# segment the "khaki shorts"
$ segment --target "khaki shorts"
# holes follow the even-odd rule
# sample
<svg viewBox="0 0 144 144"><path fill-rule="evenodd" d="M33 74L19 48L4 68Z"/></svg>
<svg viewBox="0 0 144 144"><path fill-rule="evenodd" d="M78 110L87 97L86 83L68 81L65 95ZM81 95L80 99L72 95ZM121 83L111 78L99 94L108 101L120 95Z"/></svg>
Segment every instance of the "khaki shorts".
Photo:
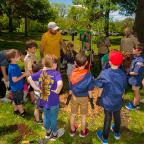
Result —
<svg viewBox="0 0 144 144"><path fill-rule="evenodd" d="M72 97L71 102L71 113L73 114L77 114L77 113L80 106L80 114L82 115L86 115L88 112L88 96L86 97L75 97L75 100L74 97Z"/></svg>
<svg viewBox="0 0 144 144"><path fill-rule="evenodd" d="M138 86L132 86L132 90L139 90L141 88Z"/></svg>

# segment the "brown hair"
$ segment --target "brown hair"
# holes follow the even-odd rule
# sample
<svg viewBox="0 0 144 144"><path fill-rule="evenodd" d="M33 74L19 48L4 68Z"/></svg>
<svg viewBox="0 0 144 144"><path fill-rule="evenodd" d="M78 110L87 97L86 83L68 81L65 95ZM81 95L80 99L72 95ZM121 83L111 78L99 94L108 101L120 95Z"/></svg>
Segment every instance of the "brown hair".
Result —
<svg viewBox="0 0 144 144"><path fill-rule="evenodd" d="M42 63L40 61L39 63L35 62L32 64L32 72L34 73L38 72L41 68L42 70Z"/></svg>
<svg viewBox="0 0 144 144"><path fill-rule="evenodd" d="M28 49L33 47L37 47L37 45L35 41L31 39L27 41L26 42L26 49Z"/></svg>
<svg viewBox="0 0 144 144"><path fill-rule="evenodd" d="M19 51L15 49L11 49L7 51L6 53L6 57L10 62L12 58L15 58L16 54L20 52Z"/></svg>
<svg viewBox="0 0 144 144"><path fill-rule="evenodd" d="M138 49L138 50L143 52L144 50L144 45L141 43L137 45L136 49Z"/></svg>
<svg viewBox="0 0 144 144"><path fill-rule="evenodd" d="M76 55L75 59L76 63L76 65L80 67L80 66L84 66L85 65L87 61L87 57L85 56L84 52L80 52Z"/></svg>
<svg viewBox="0 0 144 144"><path fill-rule="evenodd" d="M42 62L45 67L50 68L52 67L54 63L57 63L57 57L55 55L51 55L47 54L43 59Z"/></svg>

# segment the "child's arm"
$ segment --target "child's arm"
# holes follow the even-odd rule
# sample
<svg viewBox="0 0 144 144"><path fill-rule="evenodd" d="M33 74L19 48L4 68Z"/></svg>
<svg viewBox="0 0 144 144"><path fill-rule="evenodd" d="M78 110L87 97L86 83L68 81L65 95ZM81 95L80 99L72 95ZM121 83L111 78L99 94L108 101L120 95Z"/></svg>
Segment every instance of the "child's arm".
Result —
<svg viewBox="0 0 144 144"><path fill-rule="evenodd" d="M139 75L137 74L139 73L134 72L130 72L129 74L133 76Z"/></svg>
<svg viewBox="0 0 144 144"><path fill-rule="evenodd" d="M57 82L57 86L56 90L51 90L57 94L59 94L63 86L63 84L62 80L60 80Z"/></svg>
<svg viewBox="0 0 144 144"><path fill-rule="evenodd" d="M21 76L17 77L12 77L12 81L15 83L21 80L28 75L24 72Z"/></svg>
<svg viewBox="0 0 144 144"><path fill-rule="evenodd" d="M94 109L94 105L93 100L92 91L88 91L90 104L92 109Z"/></svg>
<svg viewBox="0 0 144 144"><path fill-rule="evenodd" d="M33 80L31 76L29 76L27 80L28 80L29 84L32 86L35 91L40 91L40 89L39 88Z"/></svg>
<svg viewBox="0 0 144 144"><path fill-rule="evenodd" d="M134 69L132 71L131 70L129 74L133 76L135 76L139 74L141 70L144 66L144 64L142 62L138 62L134 65Z"/></svg>

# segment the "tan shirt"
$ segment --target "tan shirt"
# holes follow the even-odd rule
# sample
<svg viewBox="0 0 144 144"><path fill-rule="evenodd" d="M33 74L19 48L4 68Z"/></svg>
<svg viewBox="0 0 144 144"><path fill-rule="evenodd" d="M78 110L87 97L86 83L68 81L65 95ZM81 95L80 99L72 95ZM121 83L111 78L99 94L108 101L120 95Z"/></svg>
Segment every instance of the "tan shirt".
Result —
<svg viewBox="0 0 144 144"><path fill-rule="evenodd" d="M32 70L32 64L35 62L37 62L35 54L33 54L29 52L27 52L27 54L24 59L25 68L25 72L29 74L31 74Z"/></svg>
<svg viewBox="0 0 144 144"><path fill-rule="evenodd" d="M128 52L132 53L133 49L133 48L137 47L137 46L139 43L137 38L132 35L128 37L123 37L121 40L120 52L121 51L124 53Z"/></svg>

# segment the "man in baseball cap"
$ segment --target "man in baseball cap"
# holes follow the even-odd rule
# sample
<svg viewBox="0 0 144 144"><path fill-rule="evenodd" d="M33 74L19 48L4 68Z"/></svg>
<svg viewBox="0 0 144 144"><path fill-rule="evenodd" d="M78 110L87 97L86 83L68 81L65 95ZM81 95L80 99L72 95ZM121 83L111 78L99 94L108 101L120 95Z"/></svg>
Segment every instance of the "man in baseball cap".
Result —
<svg viewBox="0 0 144 144"><path fill-rule="evenodd" d="M59 28L56 24L55 22L49 22L48 25L48 29L53 29L51 30L57 31Z"/></svg>
<svg viewBox="0 0 144 144"><path fill-rule="evenodd" d="M55 55L56 57L60 58L60 48L63 47L63 42L61 34L58 30L59 30L59 28L55 22L49 22L48 25L48 31L45 33L43 35L41 40L40 49L42 56L45 56L47 54Z"/></svg>

